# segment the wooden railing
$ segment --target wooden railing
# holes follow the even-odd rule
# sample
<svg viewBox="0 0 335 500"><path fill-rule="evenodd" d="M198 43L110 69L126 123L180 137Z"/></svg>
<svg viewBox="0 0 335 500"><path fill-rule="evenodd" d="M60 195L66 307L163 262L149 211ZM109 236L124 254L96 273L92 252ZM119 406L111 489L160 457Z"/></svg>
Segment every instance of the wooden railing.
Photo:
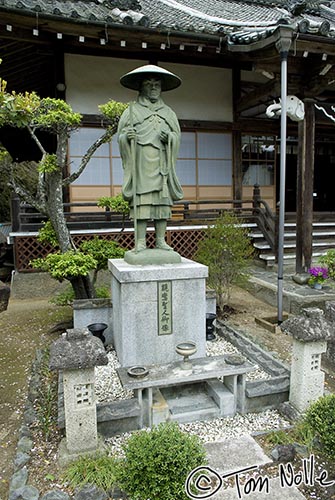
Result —
<svg viewBox="0 0 335 500"><path fill-rule="evenodd" d="M260 189L259 185L255 185L253 192L253 207L255 212L257 224L258 227L263 234L272 251L276 254L277 246L277 231L278 226L277 222L278 218L271 210L269 206L265 201L261 199L260 193Z"/></svg>
<svg viewBox="0 0 335 500"><path fill-rule="evenodd" d="M231 210L240 218L247 222L255 222L263 233L271 248L275 250L276 232L276 218L265 201L261 199L259 185L254 185L253 199L236 200L232 199L216 200L181 200L172 207L172 218L167 222L169 226L178 224L189 225L207 224L216 219L226 210ZM129 218L108 209L98 209L97 204L93 202L83 203L64 203L64 212L69 230L87 230L133 228L133 222ZM37 212L32 206L22 202L15 195L12 199L12 232L35 232L39 230L47 219L43 214Z"/></svg>

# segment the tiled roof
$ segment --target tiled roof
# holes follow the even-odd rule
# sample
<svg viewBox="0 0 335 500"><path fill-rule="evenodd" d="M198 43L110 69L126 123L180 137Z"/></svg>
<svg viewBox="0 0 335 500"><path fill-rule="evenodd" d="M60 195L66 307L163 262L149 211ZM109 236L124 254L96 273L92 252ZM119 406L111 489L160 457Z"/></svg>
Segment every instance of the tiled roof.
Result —
<svg viewBox="0 0 335 500"><path fill-rule="evenodd" d="M299 32L316 34L324 36L335 36L335 3L319 0L206 0L140 0L74 0L70 1L60 0L0 0L0 10L13 11L57 18L64 18L90 24L101 23L110 24L139 25L156 29L162 29L192 33L200 33L229 35L229 42L233 44L249 43L269 36L279 24L290 24Z"/></svg>

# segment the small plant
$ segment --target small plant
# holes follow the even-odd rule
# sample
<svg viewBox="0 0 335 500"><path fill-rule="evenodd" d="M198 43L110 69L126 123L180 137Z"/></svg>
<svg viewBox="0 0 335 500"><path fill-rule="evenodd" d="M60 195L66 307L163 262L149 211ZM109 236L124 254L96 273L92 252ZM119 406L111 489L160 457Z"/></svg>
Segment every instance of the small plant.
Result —
<svg viewBox="0 0 335 500"><path fill-rule="evenodd" d="M116 479L117 459L106 454L96 454L98 455L87 456L83 456L69 465L65 471L63 479L70 484L71 487L83 486L85 484L93 484L102 489L108 492L115 487Z"/></svg>
<svg viewBox="0 0 335 500"><path fill-rule="evenodd" d="M335 280L335 249L332 249L327 251L327 253L319 258L319 263L328 268L328 276L333 280Z"/></svg>
<svg viewBox="0 0 335 500"><path fill-rule="evenodd" d="M44 222L43 223L42 228L40 229L38 233L37 240L44 245L48 245L48 244L52 245L55 249L59 247L56 232L55 232L51 223L49 219L48 221Z"/></svg>
<svg viewBox="0 0 335 500"><path fill-rule="evenodd" d="M315 434L311 428L307 423L305 420L299 420L296 424L293 430L293 436L295 437L295 441L302 444L306 446L310 454L311 452L312 454L313 447L315 443Z"/></svg>
<svg viewBox="0 0 335 500"><path fill-rule="evenodd" d="M72 305L75 299L75 295L74 291L72 287L66 287L66 289L58 293L53 297L50 300L51 303L59 306L63 306ZM97 298L110 298L110 291L106 286L96 287L95 294Z"/></svg>
<svg viewBox="0 0 335 500"><path fill-rule="evenodd" d="M122 231L125 227L125 221L130 212L130 208L129 203L125 201L121 193L112 197L103 197L99 198L97 205L100 207L108 208L114 212L118 213L122 215Z"/></svg>
<svg viewBox="0 0 335 500"><path fill-rule="evenodd" d="M44 349L41 358L38 368L38 374L40 382L36 399L34 403L40 430L47 441L51 435L55 430L57 417L57 410L58 386L56 373L49 370L49 349Z"/></svg>
<svg viewBox="0 0 335 500"><path fill-rule="evenodd" d="M312 430L315 436L319 438L325 452L330 458L335 458L335 394L331 394L319 398L316 402L312 403L306 412L304 420L305 424Z"/></svg>
<svg viewBox="0 0 335 500"><path fill-rule="evenodd" d="M324 267L316 266L309 269L308 272L310 276L308 283L309 285L313 286L316 284L323 284L328 278L328 269Z"/></svg>
<svg viewBox="0 0 335 500"><path fill-rule="evenodd" d="M140 431L133 434L124 446L125 458L121 460L117 482L133 500L142 500L146 499L155 500L187 500L184 484L188 474L196 467L205 463L205 451L198 437L187 434L181 431L176 423L161 423L149 431Z"/></svg>
<svg viewBox="0 0 335 500"><path fill-rule="evenodd" d="M115 212L120 213L125 215L129 214L130 210L129 203L125 201L121 193L117 195L112 197L107 197L107 196L99 198L97 205L100 207L105 207L109 208Z"/></svg>
<svg viewBox="0 0 335 500"><path fill-rule="evenodd" d="M204 239L199 242L198 249L195 258L200 262L208 266L209 270L208 285L215 290L218 309L222 312L224 305L229 303L231 289L233 285L243 285L249 275L248 270L253 254L253 248L246 229L241 226L241 220L231 213L225 212L215 223L213 227L207 227Z"/></svg>
<svg viewBox="0 0 335 500"><path fill-rule="evenodd" d="M269 443L274 446L277 445L284 445L292 443L292 438L289 433L283 430L277 430L279 431L274 430L269 433L266 438L268 442Z"/></svg>

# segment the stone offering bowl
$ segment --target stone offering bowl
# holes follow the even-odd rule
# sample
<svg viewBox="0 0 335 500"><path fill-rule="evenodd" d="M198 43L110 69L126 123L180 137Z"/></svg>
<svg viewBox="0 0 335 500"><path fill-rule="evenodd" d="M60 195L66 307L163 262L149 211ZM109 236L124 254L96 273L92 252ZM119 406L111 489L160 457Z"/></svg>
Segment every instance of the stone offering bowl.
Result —
<svg viewBox="0 0 335 500"><path fill-rule="evenodd" d="M195 342L191 341L185 341L176 345L175 349L177 353L178 354L184 357L183 363L181 364L181 368L184 369L188 369L186 370L192 369L192 365L190 361L189 362L189 357L197 352L197 347Z"/></svg>

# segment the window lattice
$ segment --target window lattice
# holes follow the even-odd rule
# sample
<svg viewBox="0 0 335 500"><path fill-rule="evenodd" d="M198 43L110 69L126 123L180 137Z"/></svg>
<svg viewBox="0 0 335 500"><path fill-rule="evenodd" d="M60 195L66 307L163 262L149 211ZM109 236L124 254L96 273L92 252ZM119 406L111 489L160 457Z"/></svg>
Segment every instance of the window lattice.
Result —
<svg viewBox="0 0 335 500"><path fill-rule="evenodd" d="M311 371L318 371L320 368L320 355L318 354L313 354L311 357Z"/></svg>
<svg viewBox="0 0 335 500"><path fill-rule="evenodd" d="M93 403L93 388L92 384L79 384L75 386L74 385L75 397L76 405L79 406L91 406Z"/></svg>

